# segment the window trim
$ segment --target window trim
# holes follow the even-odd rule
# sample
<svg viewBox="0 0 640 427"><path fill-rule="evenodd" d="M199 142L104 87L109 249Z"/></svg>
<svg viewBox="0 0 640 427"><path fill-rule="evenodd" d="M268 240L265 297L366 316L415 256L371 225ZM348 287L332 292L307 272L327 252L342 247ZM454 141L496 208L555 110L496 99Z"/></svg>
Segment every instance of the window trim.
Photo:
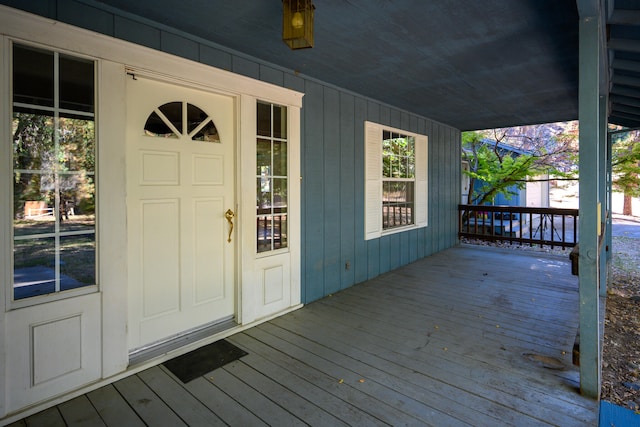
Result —
<svg viewBox="0 0 640 427"><path fill-rule="evenodd" d="M11 173L12 178L7 180L5 191L13 201L13 158L11 124L14 110L12 77L13 73L13 45L16 44L52 52L58 55L64 55L94 62L94 112L85 114L93 117L95 125L95 141L94 146L95 154L95 168L93 173L95 182L95 222L93 234L95 238L95 283L81 287L18 299L14 299L14 259L13 252L14 236L13 219L0 226L8 235L3 241L8 242L8 256L2 256L6 263L5 309L8 311L95 293L100 291L99 261L99 202L98 197L99 191L98 174L99 170L98 149L98 137L99 103L98 94L100 59L88 55L42 44L9 37L2 39L3 54L9 58L5 63L7 97L6 110L0 118L0 122L9 126L4 130L8 143L2 145L8 154L7 163L11 165L7 170ZM6 212L10 213L6 218L13 218L12 202ZM42 106L38 109L45 111L53 111L55 108ZM69 110L59 108L56 110L64 112Z"/></svg>
<svg viewBox="0 0 640 427"><path fill-rule="evenodd" d="M373 239L388 235L428 226L428 136L371 122L366 120L364 124L365 154L364 172L365 176L365 190L364 194L365 200L365 240ZM384 230L382 222L383 184L382 170L383 166L383 153L382 146L383 130L415 137L415 209L414 224L392 228Z"/></svg>
<svg viewBox="0 0 640 427"><path fill-rule="evenodd" d="M271 135L260 135L256 125L255 134L255 149L257 155L257 141L261 139L270 141L272 149L274 141L286 142L287 146L287 166L286 175L283 176L269 175L269 180L278 179L286 179L288 195L291 182L290 175L290 154L289 150L291 141L289 125L290 121L290 106L257 98L255 103L256 109L256 120L257 118L257 108L258 104L270 105ZM287 236L286 246L277 248L273 247L273 238L271 241L271 249L259 251L257 241L254 242L254 250L257 258L270 256L275 254L286 253L290 252L289 245L290 222L289 199L287 197L287 210L285 214L286 218ZM280 107L286 109L286 122L285 127L286 133L286 137L274 137L273 132L274 106ZM257 220L260 216L267 216L272 219L276 216L273 211L269 214L261 215L256 211L254 214L254 219L253 223L256 224L256 229L254 235L257 240ZM257 172L257 165L252 169ZM273 152L271 152L271 159L273 162ZM256 174L256 178L261 177ZM255 188L256 194L257 196L257 188Z"/></svg>

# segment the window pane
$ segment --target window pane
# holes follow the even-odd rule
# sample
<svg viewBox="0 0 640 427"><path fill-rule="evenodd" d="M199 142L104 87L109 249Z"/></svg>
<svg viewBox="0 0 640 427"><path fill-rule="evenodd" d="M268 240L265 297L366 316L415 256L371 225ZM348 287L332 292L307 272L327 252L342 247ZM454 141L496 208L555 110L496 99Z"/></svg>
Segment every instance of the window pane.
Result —
<svg viewBox="0 0 640 427"><path fill-rule="evenodd" d="M93 120L89 120L65 118L59 118L59 143L61 152L59 156L60 166L61 170L70 171L84 171L91 172L95 171L95 132Z"/></svg>
<svg viewBox="0 0 640 427"><path fill-rule="evenodd" d="M59 108L78 111L89 112L94 112L94 63L91 61L75 58L64 55L60 55L59 60L60 86L59 87L60 95Z"/></svg>
<svg viewBox="0 0 640 427"><path fill-rule="evenodd" d="M267 215L259 215L257 218L257 251L258 253L272 250L272 217Z"/></svg>
<svg viewBox="0 0 640 427"><path fill-rule="evenodd" d="M198 107L194 105L187 103L187 133L191 133L194 130L204 121L208 119L208 115L204 111ZM179 114L182 114L181 110Z"/></svg>
<svg viewBox="0 0 640 427"><path fill-rule="evenodd" d="M37 173L26 173L18 172L14 174L14 197L13 201L14 209L14 236L21 236L37 234L53 233L55 230L55 202L54 179L54 175L44 175Z"/></svg>
<svg viewBox="0 0 640 427"><path fill-rule="evenodd" d="M55 260L55 238L44 238L38 239L15 240L14 245L14 299L19 299L32 296L48 294L56 291Z"/></svg>
<svg viewBox="0 0 640 427"><path fill-rule="evenodd" d="M271 174L271 141L263 139L258 139L256 148L257 152L257 175L267 175L267 176Z"/></svg>
<svg viewBox="0 0 640 427"><path fill-rule="evenodd" d="M287 220L288 216L285 214L281 214L279 215L274 215L273 220L273 243L274 249L286 248L288 244L287 235Z"/></svg>
<svg viewBox="0 0 640 427"><path fill-rule="evenodd" d="M177 135L171 129L160 117L156 112L152 112L149 116L145 124L145 134L149 136L153 136L171 138L177 138Z"/></svg>
<svg viewBox="0 0 640 427"><path fill-rule="evenodd" d="M283 141L274 141L273 146L274 153L273 156L273 176L287 176L287 143Z"/></svg>
<svg viewBox="0 0 640 427"><path fill-rule="evenodd" d="M409 225L414 223L414 181L385 181L383 184L383 204L382 208L383 224L383 228L387 229L395 227Z"/></svg>
<svg viewBox="0 0 640 427"><path fill-rule="evenodd" d="M216 128L212 120L209 120L207 124L191 138L195 141L211 142L220 143L220 137Z"/></svg>
<svg viewBox="0 0 640 427"><path fill-rule="evenodd" d="M286 212L287 202L287 178L273 178L273 204L275 212Z"/></svg>
<svg viewBox="0 0 640 427"><path fill-rule="evenodd" d="M383 154L383 177L386 178L390 178L392 175L391 157L387 154Z"/></svg>
<svg viewBox="0 0 640 427"><path fill-rule="evenodd" d="M60 207L59 226L61 231L93 230L95 226L95 188L93 176L80 173L59 176L59 203Z"/></svg>
<svg viewBox="0 0 640 427"><path fill-rule="evenodd" d="M180 133L184 133L183 122L183 115L182 111L183 103L181 102L173 102L162 105L158 108L167 119L172 123L176 130Z"/></svg>
<svg viewBox="0 0 640 427"><path fill-rule="evenodd" d="M88 285L92 285L96 282L95 277L95 234L65 236L60 238L60 290L66 290Z"/></svg>
<svg viewBox="0 0 640 427"><path fill-rule="evenodd" d="M271 216L258 216L257 221L257 249L258 253L278 249L285 248L288 246L287 227L287 214L278 214Z"/></svg>
<svg viewBox="0 0 640 427"><path fill-rule="evenodd" d="M415 170L414 159L411 157L409 157L405 159L406 178L415 178Z"/></svg>
<svg viewBox="0 0 640 427"><path fill-rule="evenodd" d="M259 214L264 213L271 213L272 202L271 197L272 197L271 190L271 179L267 177L258 177L257 180L257 205Z"/></svg>
<svg viewBox="0 0 640 427"><path fill-rule="evenodd" d="M280 138L284 139L287 138L287 111L286 107L274 105L273 108L273 138Z"/></svg>
<svg viewBox="0 0 640 427"><path fill-rule="evenodd" d="M29 113L18 112L14 112L12 124L13 138L13 142L14 170L52 170L55 158L54 154L53 127L53 118L49 116Z"/></svg>
<svg viewBox="0 0 640 427"><path fill-rule="evenodd" d="M258 102L257 105L257 135L271 137L271 105Z"/></svg>
<svg viewBox="0 0 640 427"><path fill-rule="evenodd" d="M13 44L13 102L52 107L54 106L54 53L25 46Z"/></svg>

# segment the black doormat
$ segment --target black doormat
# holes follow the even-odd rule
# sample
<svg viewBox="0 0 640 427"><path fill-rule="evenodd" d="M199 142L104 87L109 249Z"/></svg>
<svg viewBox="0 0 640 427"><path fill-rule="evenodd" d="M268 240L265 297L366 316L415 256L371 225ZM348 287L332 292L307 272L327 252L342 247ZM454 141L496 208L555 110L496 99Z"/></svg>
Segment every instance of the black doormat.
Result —
<svg viewBox="0 0 640 427"><path fill-rule="evenodd" d="M248 353L230 343L223 339L163 363L163 365L184 383L187 383L192 380L222 366L248 354Z"/></svg>

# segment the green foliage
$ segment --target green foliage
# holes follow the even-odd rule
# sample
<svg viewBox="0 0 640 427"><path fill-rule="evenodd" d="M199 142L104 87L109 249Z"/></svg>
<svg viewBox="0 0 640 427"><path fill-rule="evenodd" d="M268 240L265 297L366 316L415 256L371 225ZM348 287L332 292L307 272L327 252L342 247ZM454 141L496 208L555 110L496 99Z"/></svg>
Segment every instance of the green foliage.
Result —
<svg viewBox="0 0 640 427"><path fill-rule="evenodd" d="M479 132L463 132L462 136L463 152L463 159L469 162L470 170L464 172L471 178L469 199L471 204L483 204L493 201L498 194L504 194L507 200L518 193L513 190L525 188L527 177L541 174L546 170L536 165L536 156L529 154L505 154L500 152L497 147L497 142L493 146L483 142L483 135ZM475 185L476 180L482 183L479 186Z"/></svg>
<svg viewBox="0 0 640 427"><path fill-rule="evenodd" d="M95 162L95 126L92 120L64 117L56 118L43 114L15 112L12 124L13 140L14 195L13 199L15 220L23 216L25 203L29 201L44 201L49 208L53 208L57 196L61 205L69 203L76 206L81 203L84 214L93 214L95 209L95 184L94 180Z"/></svg>
<svg viewBox="0 0 640 427"><path fill-rule="evenodd" d="M613 187L628 196L635 197L640 197L640 140L636 132L627 134L613 143L612 150L612 157Z"/></svg>
<svg viewBox="0 0 640 427"><path fill-rule="evenodd" d="M383 140L383 176L386 178L413 178L415 173L415 142L413 137L401 135L393 135L394 137Z"/></svg>

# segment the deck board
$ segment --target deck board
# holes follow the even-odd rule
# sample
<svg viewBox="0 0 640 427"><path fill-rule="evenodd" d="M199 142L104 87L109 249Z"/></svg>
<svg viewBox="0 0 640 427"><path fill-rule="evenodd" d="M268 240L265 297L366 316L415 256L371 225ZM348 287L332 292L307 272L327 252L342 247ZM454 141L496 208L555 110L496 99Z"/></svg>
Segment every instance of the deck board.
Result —
<svg viewBox="0 0 640 427"><path fill-rule="evenodd" d="M463 421L473 424L491 425L502 420L512 424L522 424L519 413L499 404L486 404L490 401L486 388L482 389L483 397L469 390L472 383L465 379L461 387L452 382L450 375L438 371L434 371L430 363L423 363L410 357L404 357L389 344L381 343L379 338L369 338L364 334L360 334L356 344L343 331L333 327L331 333L326 333L325 338L318 338L318 344L340 348L347 357L362 362L361 373L368 378L382 383L398 392L416 397L438 408L451 408L464 401L465 413L458 413L457 417L467 417ZM306 334L312 334L313 325L309 324L306 329L301 330ZM443 349L436 349L437 352L447 352Z"/></svg>
<svg viewBox="0 0 640 427"><path fill-rule="evenodd" d="M57 407L53 407L40 412L31 416L27 417L25 421L27 426L48 427L62 427L66 426L64 420Z"/></svg>
<svg viewBox="0 0 640 427"><path fill-rule="evenodd" d="M201 402L181 386L181 382L177 379L169 374L158 366L137 374L139 378L162 399L165 404L172 408L181 419L189 426L224 426L226 424L216 416Z"/></svg>
<svg viewBox="0 0 640 427"><path fill-rule="evenodd" d="M578 394L579 370L571 364L571 350L578 324L578 285L567 257L464 246L450 249L332 295L296 311L229 337L229 341L249 352L247 356L185 384L160 365L23 420L19 425L73 425L73 420L89 419L92 425L227 425L262 426L332 425L569 426L597 425L598 404ZM557 358L563 365L561 370L551 370L525 357L527 353Z"/></svg>
<svg viewBox="0 0 640 427"><path fill-rule="evenodd" d="M168 406L149 388L144 383L137 375L133 375L116 382L114 385L118 391L146 424L151 426L158 425L187 426L176 414L172 409Z"/></svg>
<svg viewBox="0 0 640 427"><path fill-rule="evenodd" d="M423 347L415 348L392 336L387 339L359 330L357 342L353 340L353 331L357 326L337 326L335 322L330 332L323 332L320 344L338 348L348 349L354 359L365 360L379 371L389 373L405 382L410 382L418 385L427 382L433 387L438 386L439 392L442 396L456 396L456 400L464 400L466 408L473 408L490 416L495 416L498 411L501 419L509 419L516 424L523 424L522 413L517 412L509 417L508 411L501 407L520 403L517 407L527 408L527 416L535 416L536 405L546 400L548 410L557 407L558 412L547 413L547 408L537 416L550 421L557 420L557 425L563 425L576 420L568 419L564 416L565 405L556 403L557 397L550 398L543 392L537 392L531 382L534 378L523 377L519 387L513 384L513 372L503 376L504 363L499 363L493 366L484 361L479 361L455 354L455 350L444 347L432 346L430 350ZM315 339L314 331L316 322L312 318L305 328L297 328L294 333ZM576 415L587 419L591 414L589 410L582 414L578 410ZM383 328L383 325L368 324L371 329ZM472 370L472 375L466 375L465 370ZM473 419L479 421L476 413ZM493 402L487 407L487 401ZM477 396L483 396L478 401ZM528 396L526 400L521 396ZM332 312L331 316L337 315Z"/></svg>
<svg viewBox="0 0 640 427"><path fill-rule="evenodd" d="M301 426L305 425L303 421L275 403L266 395L255 389L230 373L226 367L215 371L206 376L207 380L224 390L231 397L248 410L264 421L267 425L290 426ZM241 363L242 362L236 361L229 365Z"/></svg>
<svg viewBox="0 0 640 427"><path fill-rule="evenodd" d="M359 382L362 377L347 367L315 354L300 347L289 345L286 341L280 340L275 348L281 351L285 348L289 358L283 361L283 367L290 370L294 374L312 381L316 385L322 387L326 391L342 399L339 413L344 421L356 425L392 425L405 422L411 418L396 406L378 398L371 390L375 389L375 385L365 384ZM263 336L256 330L251 330L252 334ZM257 338L255 342L261 342ZM262 344L266 347L270 344ZM310 377L313 374L316 378ZM257 344L253 346L254 350Z"/></svg>
<svg viewBox="0 0 640 427"><path fill-rule="evenodd" d="M90 392L86 395L92 404L96 409L107 426L118 426L143 427L144 424L124 398L118 392L113 385L109 385Z"/></svg>
<svg viewBox="0 0 640 427"><path fill-rule="evenodd" d="M312 387L311 383L304 384L291 377L287 377L285 372L275 369L260 357L254 354L248 354L241 363L232 364L225 368L228 372L260 392L260 393L270 397L272 401L299 419L314 425L328 425L335 426L348 425L339 419L317 406L314 401L318 399L318 395L306 391ZM280 382L285 382L287 387L283 386Z"/></svg>
<svg viewBox="0 0 640 427"><path fill-rule="evenodd" d="M86 395L83 395L58 405L58 407L66 425L73 427L97 427L106 426L96 409L92 405Z"/></svg>
<svg viewBox="0 0 640 427"><path fill-rule="evenodd" d="M268 426L265 422L227 394L203 376L196 379L185 385L185 388L206 406L210 411L229 425L246 426ZM211 377L215 372L209 374Z"/></svg>
<svg viewBox="0 0 640 427"><path fill-rule="evenodd" d="M438 401L432 401L430 405L419 401L429 394L429 389L417 389L406 383L398 390L390 385L395 380L384 372L379 376L376 368L357 358L325 346L313 340L305 339L293 332L289 334L288 340L280 338L276 340L265 333L261 333L262 327L257 327L249 333L278 348L284 349L302 364L321 370L331 377L340 389L345 389L345 400L359 407L381 421L395 426L403 420L412 420L433 425L473 425L468 422L457 419L438 409ZM267 328L276 335L275 328ZM432 395L434 400L439 396Z"/></svg>

